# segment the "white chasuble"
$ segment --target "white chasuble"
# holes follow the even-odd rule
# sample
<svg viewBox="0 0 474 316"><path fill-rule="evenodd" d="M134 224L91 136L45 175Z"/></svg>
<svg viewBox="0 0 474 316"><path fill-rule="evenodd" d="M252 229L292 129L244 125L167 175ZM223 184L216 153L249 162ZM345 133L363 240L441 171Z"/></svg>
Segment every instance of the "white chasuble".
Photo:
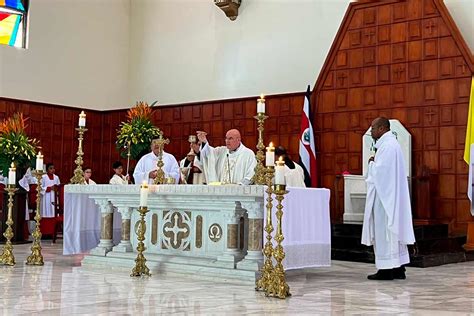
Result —
<svg viewBox="0 0 474 316"><path fill-rule="evenodd" d="M199 160L202 162L206 179L208 184L214 182L241 184L251 184L251 180L254 174L254 170L257 163L254 152L246 147L241 143L239 147L234 151L229 151L226 146L212 147L206 142L201 148Z"/></svg>
<svg viewBox="0 0 474 316"><path fill-rule="evenodd" d="M395 136L389 131L382 135L375 145L377 149L374 161L369 163L368 174L366 179L367 187L367 193L362 236L362 244L373 245L376 259L376 268L381 269L390 269L409 263L409 257L407 245L415 243L411 211L411 207L408 183L402 150Z"/></svg>
<svg viewBox="0 0 474 316"><path fill-rule="evenodd" d="M153 179L149 178L149 173L152 171L157 170L157 166L158 158L152 151L142 157L138 162L135 168L133 175L136 184L140 184L145 181L152 185ZM179 183L180 176L178 163L174 156L163 151L162 160L164 164L162 168L165 174L165 177L171 177L176 180L176 184Z"/></svg>
<svg viewBox="0 0 474 316"><path fill-rule="evenodd" d="M41 216L44 218L50 218L55 217L55 207L53 203L55 203L55 193L53 189L53 185L59 185L60 183L59 177L57 175L53 175L53 179L50 179L48 174L43 174L41 182L42 188L41 193L42 197L41 206Z"/></svg>

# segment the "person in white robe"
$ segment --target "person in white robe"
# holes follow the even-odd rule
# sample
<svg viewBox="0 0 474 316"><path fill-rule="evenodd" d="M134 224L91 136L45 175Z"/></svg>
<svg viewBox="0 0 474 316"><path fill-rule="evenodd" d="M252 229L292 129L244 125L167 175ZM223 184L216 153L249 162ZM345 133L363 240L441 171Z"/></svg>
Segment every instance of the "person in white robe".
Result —
<svg viewBox="0 0 474 316"><path fill-rule="evenodd" d="M232 129L226 132L225 141L226 146L213 147L209 144L206 136L207 132L199 131L197 133L199 143L193 146L193 150L198 154L198 159L203 165L206 180L208 184L215 182L227 184L241 184L246 185L251 184L257 162L255 157L255 153L244 145L241 140L240 132L236 129Z"/></svg>
<svg viewBox="0 0 474 316"><path fill-rule="evenodd" d="M84 170L84 176L85 184L88 185L96 185L96 182L91 179L92 171L90 167L85 167Z"/></svg>
<svg viewBox="0 0 474 316"><path fill-rule="evenodd" d="M122 174L123 172L123 164L119 161L117 161L113 163L112 167L114 171L114 174L110 180L109 179L109 184L116 185L127 185L129 177Z"/></svg>
<svg viewBox="0 0 474 316"><path fill-rule="evenodd" d="M151 144L151 152L143 156L138 162L135 168L133 175L136 184L140 184L146 182L152 184L157 175L157 166L159 151L160 149L157 142L157 139L154 139ZM162 168L165 174L165 178L171 177L175 179L175 184L179 183L180 177L179 165L175 157L167 152L163 151L162 154L162 160L164 164Z"/></svg>
<svg viewBox="0 0 474 316"><path fill-rule="evenodd" d="M46 171L47 173L42 176L41 184L42 188L41 193L42 197L41 198L41 216L44 218L51 218L55 217L55 208L54 204L55 202L55 198L54 185L59 185L60 181L59 177L55 173L55 166L51 163L46 164Z"/></svg>
<svg viewBox="0 0 474 316"><path fill-rule="evenodd" d="M182 181L185 180L187 184L201 184L205 183L204 174L202 171L203 168L201 163L196 157L196 153L191 149L185 158L180 161L179 165L181 173Z"/></svg>
<svg viewBox="0 0 474 316"><path fill-rule="evenodd" d="M24 176L20 179L18 183L25 191L29 192L30 188L30 185L35 184L37 184L37 178L33 176L31 172L31 168L28 168ZM28 194L26 195L27 199L26 201L25 216L25 220L28 221L30 220L30 214L34 212L34 210L29 208Z"/></svg>
<svg viewBox="0 0 474 316"><path fill-rule="evenodd" d="M366 179L367 187L367 193L362 236L362 244L374 247L375 261L377 273L367 277L371 280L389 280L406 278L404 265L410 262L407 245L414 244L415 240L412 220L409 190L404 158L401 148L396 138L390 130L390 124L388 119L381 117L374 120L371 127L371 135L375 141L376 155L369 160L368 174Z"/></svg>
<svg viewBox="0 0 474 316"><path fill-rule="evenodd" d="M305 177L303 168L297 163L291 160L287 153L286 149L282 146L278 146L275 150L275 160L279 160L281 156L285 163L285 176L284 174L286 185L290 187L306 187L305 182Z"/></svg>

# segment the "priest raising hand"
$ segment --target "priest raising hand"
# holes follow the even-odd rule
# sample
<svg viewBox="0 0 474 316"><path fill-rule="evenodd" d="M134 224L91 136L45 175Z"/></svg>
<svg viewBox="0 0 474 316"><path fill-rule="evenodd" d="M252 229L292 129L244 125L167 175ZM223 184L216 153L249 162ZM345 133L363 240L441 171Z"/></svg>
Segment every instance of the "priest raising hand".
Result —
<svg viewBox="0 0 474 316"><path fill-rule="evenodd" d="M195 152L199 152L198 159L203 165L205 175L208 183L215 182L241 184L250 184L253 176L256 163L255 155L253 151L244 146L241 140L240 132L236 129L230 129L225 136L225 146L212 147L207 140L207 133L202 131L197 131L197 136L199 145L192 147Z"/></svg>
<svg viewBox="0 0 474 316"><path fill-rule="evenodd" d="M367 193L362 236L362 244L374 246L375 262L378 272L367 277L371 280L383 280L406 279L404 265L410 262L407 245L415 242L412 220L409 190L404 158L401 148L396 138L390 130L390 123L388 119L380 117L372 121L371 132L372 137L376 142L375 146L377 150L374 159L369 160L368 174L366 179L367 185Z"/></svg>

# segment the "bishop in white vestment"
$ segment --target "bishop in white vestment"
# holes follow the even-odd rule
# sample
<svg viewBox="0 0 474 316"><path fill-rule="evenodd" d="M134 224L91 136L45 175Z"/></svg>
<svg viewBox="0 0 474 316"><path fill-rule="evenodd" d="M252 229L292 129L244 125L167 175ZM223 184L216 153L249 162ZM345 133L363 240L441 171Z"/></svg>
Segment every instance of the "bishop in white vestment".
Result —
<svg viewBox="0 0 474 316"><path fill-rule="evenodd" d="M145 155L139 160L135 168L133 175L136 184L140 184L145 181L151 185L156 177L159 148L157 143L154 139L151 144L151 150L153 151ZM180 176L178 163L175 157L172 155L163 151L162 155L162 159L164 166L162 167L166 177L171 177L175 179L176 183L179 183Z"/></svg>
<svg viewBox="0 0 474 316"><path fill-rule="evenodd" d="M206 179L208 184L214 182L241 184L251 184L251 180L254 174L254 170L257 163L254 152L246 147L241 141L241 136L239 131L235 129L231 129L226 134L225 142L227 146L211 147L208 143L205 132L196 132L201 146L196 148L200 151L198 160L202 162Z"/></svg>
<svg viewBox="0 0 474 316"><path fill-rule="evenodd" d="M362 235L362 244L374 246L375 262L378 272L367 277L372 280L406 279L404 264L408 264L410 260L407 245L415 242L412 219L410 198L404 158L401 148L396 138L390 130L390 124L387 118L377 118L372 123L372 136L376 141L376 152L375 157L370 159L367 178L367 194Z"/></svg>
<svg viewBox="0 0 474 316"><path fill-rule="evenodd" d="M48 172L42 176L41 184L42 188L41 193L42 197L41 198L41 217L46 218L51 218L55 217L55 207L53 203L55 203L55 193L53 187L60 184L60 181L58 176L53 173L55 173L55 169L53 164L47 164L46 168Z"/></svg>

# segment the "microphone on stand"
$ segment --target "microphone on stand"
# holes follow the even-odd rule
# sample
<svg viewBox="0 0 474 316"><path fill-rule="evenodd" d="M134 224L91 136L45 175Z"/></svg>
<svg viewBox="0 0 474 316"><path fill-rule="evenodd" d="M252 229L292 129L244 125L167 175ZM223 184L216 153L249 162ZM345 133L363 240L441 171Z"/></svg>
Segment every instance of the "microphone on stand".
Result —
<svg viewBox="0 0 474 316"><path fill-rule="evenodd" d="M227 156L228 173L228 179L229 183L231 183L231 179L230 166L229 157L229 153L228 152L226 156Z"/></svg>

